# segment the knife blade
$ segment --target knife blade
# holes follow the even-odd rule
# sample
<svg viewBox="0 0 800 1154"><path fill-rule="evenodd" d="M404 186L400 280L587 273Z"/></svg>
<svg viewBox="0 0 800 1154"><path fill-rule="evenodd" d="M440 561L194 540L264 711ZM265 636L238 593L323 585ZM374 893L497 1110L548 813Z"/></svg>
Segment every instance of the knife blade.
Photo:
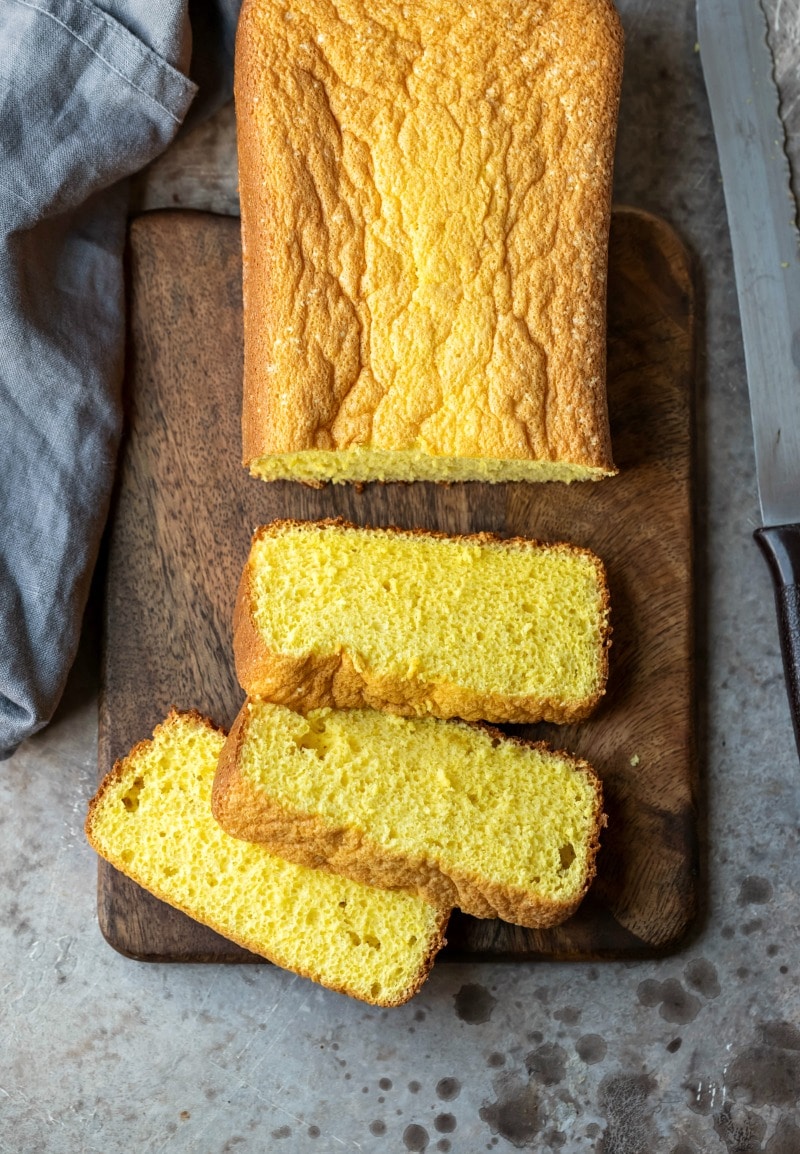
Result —
<svg viewBox="0 0 800 1154"><path fill-rule="evenodd" d="M769 564L774 584L782 653L797 745L800 753L800 235L797 228L797 207L792 190L772 54L767 39L767 19L759 0L697 0L698 41L719 155L731 239L744 345L754 440L757 482L763 525L754 535Z"/></svg>

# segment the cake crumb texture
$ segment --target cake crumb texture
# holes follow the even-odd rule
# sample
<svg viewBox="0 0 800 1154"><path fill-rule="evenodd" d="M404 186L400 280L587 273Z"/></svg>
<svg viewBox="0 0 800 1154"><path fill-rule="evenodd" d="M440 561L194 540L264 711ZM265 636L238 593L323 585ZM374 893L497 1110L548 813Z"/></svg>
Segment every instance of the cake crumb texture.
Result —
<svg viewBox="0 0 800 1154"><path fill-rule="evenodd" d="M245 0L237 41L236 92L244 255L245 358L244 459L256 475L317 481L386 479L478 480L594 479L613 473L605 394L605 299L612 168L622 63L622 32L609 0L538 0L534 2L351 0Z"/></svg>
<svg viewBox="0 0 800 1154"><path fill-rule="evenodd" d="M220 759L212 803L216 817L229 832L264 844L289 859L321 866L370 884L411 887L438 905L453 906L480 918L496 917L535 929L555 925L574 912L594 875L599 833L605 822L600 783L589 764L538 744L512 739L489 727L432 719L407 719L372 710L313 710L305 716L281 706L252 699L243 706Z"/></svg>
<svg viewBox="0 0 800 1154"><path fill-rule="evenodd" d="M237 603L234 640L238 676L247 693L306 710L321 706L383 708L398 713L518 723L544 720L566 723L588 715L605 692L610 627L608 592L603 564L591 551L564 544L547 545L526 539L503 540L488 533L457 537L419 531L359 528L342 521L305 522L277 521L255 532Z"/></svg>
<svg viewBox="0 0 800 1154"><path fill-rule="evenodd" d="M173 712L148 741L142 742L107 775L90 806L86 827L88 839L98 853L150 892L248 949L331 988L374 1004L390 1006L404 1002L420 988L443 941L446 913L408 892L380 890L330 874L291 864L256 846L227 835L211 814L211 786L226 736L198 714Z"/></svg>

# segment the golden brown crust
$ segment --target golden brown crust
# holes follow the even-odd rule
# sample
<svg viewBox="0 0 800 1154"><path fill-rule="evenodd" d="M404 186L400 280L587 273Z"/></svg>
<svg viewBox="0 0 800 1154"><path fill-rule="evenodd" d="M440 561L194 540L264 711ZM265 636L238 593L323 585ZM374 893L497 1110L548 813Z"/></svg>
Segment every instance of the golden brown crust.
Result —
<svg viewBox="0 0 800 1154"><path fill-rule="evenodd" d="M457 907L476 918L496 918L530 928L549 928L563 922L576 911L595 876L600 833L606 823L601 782L591 765L562 751L553 751L545 744L508 736L484 723L472 725L500 741L560 756L586 777L593 789L594 803L585 874L580 888L568 901L554 902L529 889L505 884L454 867L445 872L437 861L392 852L370 838L367 830L332 824L321 816L291 809L252 785L240 772L250 703L248 699L234 723L219 760L212 795L212 812L219 823L231 836L267 845L271 851L296 864L337 873L361 883L389 889L408 889L441 908Z"/></svg>
<svg viewBox="0 0 800 1154"><path fill-rule="evenodd" d="M309 522L280 518L255 530L251 543L295 528L311 531L324 528L391 533L411 538L430 538L513 548L543 548L586 556L596 568L601 599L602 631L598 656L598 689L592 696L572 702L545 697L515 697L476 692L458 685L378 674L366 668L357 669L347 652L328 655L309 653L298 657L277 653L267 647L255 624L250 579L250 561L245 565L234 608L234 655L238 679L247 694L306 712L318 708L372 708L409 717L431 715L445 719L460 718L469 721L521 724L545 721L566 725L589 716L604 695L608 673L608 650L611 644L610 599L605 569L601 560L588 549L565 543L547 543L519 537L505 539L489 532L455 535L430 530L362 527L338 518Z"/></svg>
<svg viewBox="0 0 800 1154"><path fill-rule="evenodd" d="M161 730L179 719L195 720L224 737L226 732L196 710L180 711L173 707L164 722L157 726L151 738L138 742L125 757L118 760L102 780L96 794L90 801L85 826L87 839L94 850L114 867L159 899L205 925L229 940L283 968L287 969L335 991L378 1006L389 1008L403 1004L412 998L425 982L436 956L446 943L445 933L450 912L449 908L439 907L437 928L413 981L398 997L389 999L373 998L346 986L322 979L319 974L292 964L266 948L262 942L231 933L229 929L206 917L200 918L191 906L178 902L171 896L141 877L135 869L99 844L94 833L93 822L101 802L107 792L129 772L135 772L135 762L138 755L148 749Z"/></svg>
<svg viewBox="0 0 800 1154"><path fill-rule="evenodd" d="M623 56L622 28L610 0L548 0L499 12L489 0L478 2L481 36L470 33L459 9L443 0L434 16L448 32L437 49L454 60L455 84L436 77L429 6L382 2L374 18L348 29L335 8L309 0L296 6L289 20L276 0L245 0L238 28L235 77L244 263L245 357L243 443L245 465L272 454L368 447L390 451L423 448L431 456L556 461L613 472L605 392L605 303L612 174ZM434 169L437 181L470 191L454 211L450 186L439 199L425 195ZM485 332L472 320L471 340L460 332L468 317L484 310ZM436 136L445 120L462 140L450 155L447 134ZM483 152L471 134L475 116L482 116ZM418 143L418 155L408 153L404 132ZM381 174L393 173L391 190Z"/></svg>

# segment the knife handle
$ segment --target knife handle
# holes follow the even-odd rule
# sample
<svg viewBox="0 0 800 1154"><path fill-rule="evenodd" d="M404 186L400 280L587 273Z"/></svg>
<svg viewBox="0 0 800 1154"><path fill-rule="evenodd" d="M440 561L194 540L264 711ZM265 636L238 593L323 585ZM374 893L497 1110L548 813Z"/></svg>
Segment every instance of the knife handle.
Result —
<svg viewBox="0 0 800 1154"><path fill-rule="evenodd" d="M757 529L754 536L768 563L774 582L780 641L797 748L800 753L800 525L796 524Z"/></svg>

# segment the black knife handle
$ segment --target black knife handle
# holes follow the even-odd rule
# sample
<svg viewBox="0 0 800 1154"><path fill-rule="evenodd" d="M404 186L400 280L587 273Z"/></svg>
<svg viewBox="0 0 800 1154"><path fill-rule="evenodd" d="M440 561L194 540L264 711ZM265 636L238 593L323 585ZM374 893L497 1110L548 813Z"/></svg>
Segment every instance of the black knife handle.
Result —
<svg viewBox="0 0 800 1154"><path fill-rule="evenodd" d="M800 754L800 524L757 529L754 536L768 562L774 584L781 648L797 747Z"/></svg>

